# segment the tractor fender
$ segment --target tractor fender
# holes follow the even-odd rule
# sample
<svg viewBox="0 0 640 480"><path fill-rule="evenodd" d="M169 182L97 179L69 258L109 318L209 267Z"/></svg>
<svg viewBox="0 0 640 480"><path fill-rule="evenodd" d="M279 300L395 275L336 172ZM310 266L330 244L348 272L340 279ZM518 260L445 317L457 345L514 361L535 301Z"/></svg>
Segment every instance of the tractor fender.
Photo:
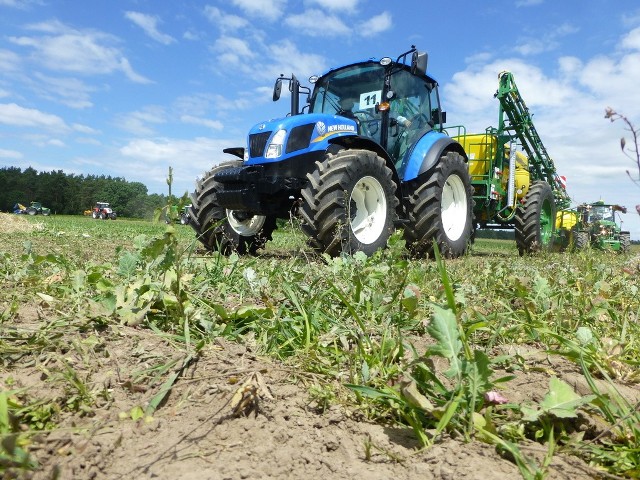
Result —
<svg viewBox="0 0 640 480"><path fill-rule="evenodd" d="M340 149L359 149L373 151L379 156L385 160L387 166L391 169L393 181L399 186L400 184L400 180L398 172L394 163L384 148L376 142L367 137L356 135L351 135L349 136L345 136L335 137L329 140L329 145L327 149L327 153L332 153Z"/></svg>
<svg viewBox="0 0 640 480"><path fill-rule="evenodd" d="M449 151L454 151L462 155L466 162L468 158L463 148L459 143L447 135L433 130L423 135L414 145L408 153L403 178L404 182L410 181L434 167L441 157Z"/></svg>

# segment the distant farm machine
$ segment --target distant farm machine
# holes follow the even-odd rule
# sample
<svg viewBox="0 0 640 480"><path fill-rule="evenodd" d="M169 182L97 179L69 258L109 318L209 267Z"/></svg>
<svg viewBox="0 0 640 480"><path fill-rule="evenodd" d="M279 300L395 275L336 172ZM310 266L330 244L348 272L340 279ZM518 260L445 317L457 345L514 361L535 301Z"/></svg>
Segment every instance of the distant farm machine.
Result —
<svg viewBox="0 0 640 480"><path fill-rule="evenodd" d="M25 206L19 203L15 204L13 209L14 213L18 214L37 215L49 216L51 212L50 208L44 207L41 202L32 201L28 207Z"/></svg>
<svg viewBox="0 0 640 480"><path fill-rule="evenodd" d="M581 204L576 209L576 223L571 227L573 247L578 250L588 247L604 250L611 250L623 253L628 252L631 244L630 232L622 230L621 223L615 214L627 213L626 207L614 204L607 204L602 200L588 204Z"/></svg>
<svg viewBox="0 0 640 480"><path fill-rule="evenodd" d="M105 220L107 219L116 220L117 216L116 212L113 209L108 202L97 202L93 209L91 215L92 213L92 218L97 219L101 219Z"/></svg>
<svg viewBox="0 0 640 480"><path fill-rule="evenodd" d="M500 72L496 97L500 102L498 125L478 134L468 134L463 126L445 127L446 114L441 108L437 82L426 73L427 55L413 48L394 60L386 56L331 69L322 76L309 78L314 88L302 87L294 75L277 79L273 99L278 100L284 82L288 82L292 105L288 117L259 123L249 130L247 146L224 149L238 160L218 164L197 181L189 209L190 223L206 248L223 252L254 253L270 239L278 219L297 215L313 249L333 255L362 251L369 255L385 245L393 229L402 227L409 251L418 256L431 254L434 243L447 258L464 254L476 228L514 229L518 251L523 254L545 249L570 237L570 232L561 225L570 203L565 186L544 146L510 72ZM300 93L307 93L307 105L299 109Z"/></svg>

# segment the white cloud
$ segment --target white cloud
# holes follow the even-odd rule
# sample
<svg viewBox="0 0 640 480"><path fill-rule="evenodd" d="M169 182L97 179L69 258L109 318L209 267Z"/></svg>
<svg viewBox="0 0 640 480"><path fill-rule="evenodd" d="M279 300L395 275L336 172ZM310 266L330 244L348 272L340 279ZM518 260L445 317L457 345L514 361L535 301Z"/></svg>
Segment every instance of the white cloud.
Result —
<svg viewBox="0 0 640 480"><path fill-rule="evenodd" d="M11 126L22 127L31 127L44 128L48 130L67 132L69 128L61 117L55 115L42 112L38 110L22 107L14 103L0 104L0 123Z"/></svg>
<svg viewBox="0 0 640 480"><path fill-rule="evenodd" d="M182 115L179 120L184 123L202 126L209 128L213 130L221 130L225 127L220 121L208 119L207 118L197 117L190 115Z"/></svg>
<svg viewBox="0 0 640 480"><path fill-rule="evenodd" d="M282 73L287 74L294 71L298 77L302 79L307 78L311 75L326 70L326 60L323 56L313 53L306 53L299 51L297 45L293 42L289 40L284 40L268 45L268 50L265 57L267 61L258 69L259 77L268 80L272 80L278 77Z"/></svg>
<svg viewBox="0 0 640 480"><path fill-rule="evenodd" d="M537 54L556 49L560 46L560 39L566 36L570 35L579 31L579 29L568 23L546 29L542 34L537 33L532 36L525 37L519 40L514 50L524 56Z"/></svg>
<svg viewBox="0 0 640 480"><path fill-rule="evenodd" d="M376 15L361 23L356 28L357 32L363 37L372 37L390 29L392 25L392 17L390 13L385 11L380 14Z"/></svg>
<svg viewBox="0 0 640 480"><path fill-rule="evenodd" d="M622 40L621 44L623 48L635 50L640 50L640 27L634 29L625 36Z"/></svg>
<svg viewBox="0 0 640 480"><path fill-rule="evenodd" d="M44 35L9 37L10 41L16 45L33 49L33 54L31 58L38 66L47 68L54 71L66 71L84 75L110 74L116 71L121 71L132 81L138 83L149 83L148 79L134 72L128 61L114 44L118 43L118 39L114 36L93 30L86 30L82 31L74 29L54 20L28 26L29 30L42 33Z"/></svg>
<svg viewBox="0 0 640 480"><path fill-rule="evenodd" d="M43 4L41 0L0 0L0 6L3 6L25 10L29 9L32 6L39 6Z"/></svg>
<svg viewBox="0 0 640 480"><path fill-rule="evenodd" d="M158 30L158 24L160 21L159 17L138 12L130 11L125 12L125 17L141 28L151 38L156 41L165 45L168 45L176 41L172 36L163 33Z"/></svg>
<svg viewBox="0 0 640 480"><path fill-rule="evenodd" d="M333 15L329 15L322 11L317 9L312 9L296 15L290 15L285 20L285 24L300 33L311 36L327 36L349 34L352 30L337 16Z"/></svg>
<svg viewBox="0 0 640 480"><path fill-rule="evenodd" d="M63 147L67 146L65 144L62 140L58 139L50 139L47 141L47 145L52 146L59 147Z"/></svg>
<svg viewBox="0 0 640 480"><path fill-rule="evenodd" d="M148 125L151 124L163 124L166 120L166 115L164 109L158 106L147 106L140 110L121 115L117 120L117 125L118 127L135 135L143 136L155 134L153 128Z"/></svg>
<svg viewBox="0 0 640 480"><path fill-rule="evenodd" d="M79 79L73 78L60 78L50 77L39 73L35 73L32 79L38 81L33 87L42 97L62 104L74 109L84 109L94 106L90 99L90 95L94 88L87 85Z"/></svg>
<svg viewBox="0 0 640 480"><path fill-rule="evenodd" d="M145 165L144 172L137 172L131 171L127 176L127 181L137 180L153 187L166 188L165 181L169 166L173 166L175 191L180 192L182 188L191 191L194 186L196 176L201 175L215 164L226 158L222 150L230 145L243 145L242 139L216 139L201 137L189 140L162 137L153 139L134 139L121 148L118 153L123 157L114 159L111 167L118 168L131 165L132 162ZM164 191L151 187L149 191Z"/></svg>
<svg viewBox="0 0 640 480"><path fill-rule="evenodd" d="M539 5L545 2L543 1L545 0L516 0L515 5L517 7L529 7Z"/></svg>
<svg viewBox="0 0 640 480"><path fill-rule="evenodd" d="M247 14L254 17L264 18L269 21L274 21L278 19L282 16L286 4L286 0L231 0L233 4L243 10Z"/></svg>
<svg viewBox="0 0 640 480"><path fill-rule="evenodd" d="M240 38L226 36L218 39L212 49L220 54L220 56L217 60L221 63L235 65L247 65L246 61L253 58L255 54L248 42ZM254 67L248 68L251 69Z"/></svg>
<svg viewBox="0 0 640 480"><path fill-rule="evenodd" d="M15 159L19 159L23 158L23 154L20 152L14 150L0 149L0 158Z"/></svg>
<svg viewBox="0 0 640 480"><path fill-rule="evenodd" d="M307 0L307 4L314 4L324 9L330 10L334 10L342 13L346 12L350 13L355 11L359 3L359 0Z"/></svg>
<svg viewBox="0 0 640 480"><path fill-rule="evenodd" d="M19 70L21 62L20 57L16 53L9 50L0 49L0 71L5 72L15 71Z"/></svg>
<svg viewBox="0 0 640 480"><path fill-rule="evenodd" d="M213 24L218 26L221 30L226 31L230 30L235 31L249 26L249 22L245 18L235 15L226 13L219 9L219 8L208 5L204 9L205 17Z"/></svg>
<svg viewBox="0 0 640 480"><path fill-rule="evenodd" d="M72 125L73 130L80 133L91 135L99 134L100 132L97 130L88 126L76 123Z"/></svg>

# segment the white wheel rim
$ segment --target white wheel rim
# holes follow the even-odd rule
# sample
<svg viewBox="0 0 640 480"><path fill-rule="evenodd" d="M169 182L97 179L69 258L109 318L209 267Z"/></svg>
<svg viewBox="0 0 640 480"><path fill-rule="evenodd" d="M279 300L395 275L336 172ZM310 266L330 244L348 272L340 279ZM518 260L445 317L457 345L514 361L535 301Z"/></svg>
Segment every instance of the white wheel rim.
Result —
<svg viewBox="0 0 640 480"><path fill-rule="evenodd" d="M253 236L259 233L264 225L266 218L265 216L255 215L245 220L240 220L234 215L234 211L227 209L226 211L228 223L235 232L242 236Z"/></svg>
<svg viewBox="0 0 640 480"><path fill-rule="evenodd" d="M452 241L458 240L464 232L467 221L467 197L464 183L458 175L450 175L446 181L442 191L441 214L441 220L444 231L448 238Z"/></svg>
<svg viewBox="0 0 640 480"><path fill-rule="evenodd" d="M383 187L377 179L371 176L367 176L360 179L351 192L350 201L350 207L351 229L357 240L363 244L370 244L375 242L380 236L385 226L387 218L387 203Z"/></svg>

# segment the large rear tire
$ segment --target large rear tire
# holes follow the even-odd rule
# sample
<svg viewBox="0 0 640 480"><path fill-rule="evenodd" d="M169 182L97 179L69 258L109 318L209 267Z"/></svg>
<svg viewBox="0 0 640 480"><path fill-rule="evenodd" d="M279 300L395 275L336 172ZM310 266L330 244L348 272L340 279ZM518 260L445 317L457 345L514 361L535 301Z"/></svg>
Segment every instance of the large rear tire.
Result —
<svg viewBox="0 0 640 480"><path fill-rule="evenodd" d="M588 247L590 238L589 232L583 231L576 231L574 237L574 250L582 250Z"/></svg>
<svg viewBox="0 0 640 480"><path fill-rule="evenodd" d="M408 184L407 207L409 221L403 231L409 250L418 257L433 255L433 241L435 240L442 255L447 258L457 258L465 253L471 240L473 229L473 192L468 171L468 167L461 155L455 152L447 152L433 169Z"/></svg>
<svg viewBox="0 0 640 480"><path fill-rule="evenodd" d="M630 232L621 232L620 237L620 252L624 254L629 252L630 247L631 245L631 241Z"/></svg>
<svg viewBox="0 0 640 480"><path fill-rule="evenodd" d="M344 253L352 254L358 251L371 255L378 250L385 247L394 227L397 218L396 209L399 203L396 193L397 186L393 180L391 169L386 165L385 160L372 151L355 149L342 150L335 154L328 154L324 161L316 163L316 169L307 175L308 183L301 194L303 200L300 210L302 218L302 228L309 238L309 244L317 250L335 256Z"/></svg>
<svg viewBox="0 0 640 480"><path fill-rule="evenodd" d="M518 206L515 217L515 239L520 255L527 253L534 253L539 251L548 250L553 246L556 214L556 207L552 189L546 181L537 181L532 184L524 198L523 205Z"/></svg>
<svg viewBox="0 0 640 480"><path fill-rule="evenodd" d="M188 211L189 217L189 223L195 231L200 242L209 250L218 251L225 256L235 251L239 254L254 254L265 245L267 241L272 239L272 234L276 227L276 218L271 216L253 215L243 212L224 209L216 203L217 192L223 187L213 179L215 175L224 170L240 166L242 162L228 162L214 167L196 182L196 190L191 195L191 206Z"/></svg>

